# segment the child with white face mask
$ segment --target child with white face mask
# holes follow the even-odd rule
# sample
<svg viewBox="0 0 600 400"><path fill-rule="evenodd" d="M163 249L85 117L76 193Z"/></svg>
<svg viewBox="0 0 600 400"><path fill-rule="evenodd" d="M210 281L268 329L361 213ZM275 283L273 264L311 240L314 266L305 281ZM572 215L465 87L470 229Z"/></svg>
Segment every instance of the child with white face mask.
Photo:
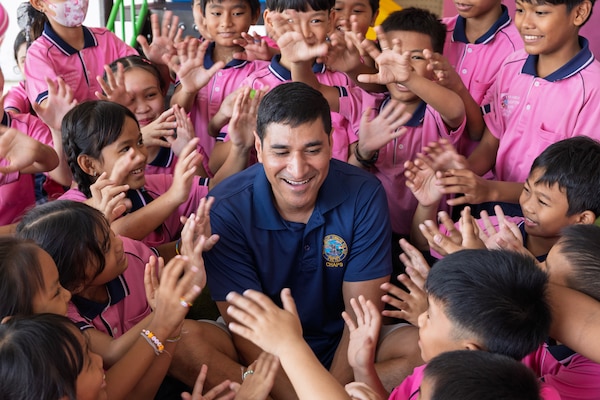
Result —
<svg viewBox="0 0 600 400"><path fill-rule="evenodd" d="M103 91L96 78L104 74L104 66L119 58L131 55L137 55L137 51L125 43L105 28L89 28L82 25L87 13L89 0L30 0L30 5L37 11L34 18L45 21L42 35L34 41L28 51L24 69L27 82L27 95L32 104L40 107L42 116L48 104L48 87L47 78L53 81L62 80L70 87L77 102L96 99L95 93ZM170 51L167 46L149 45L145 40L141 40L142 47L148 58L162 65L161 57L166 51ZM170 39L174 38L176 30L169 30L154 37L154 44L158 39L167 40L163 34L168 34Z"/></svg>

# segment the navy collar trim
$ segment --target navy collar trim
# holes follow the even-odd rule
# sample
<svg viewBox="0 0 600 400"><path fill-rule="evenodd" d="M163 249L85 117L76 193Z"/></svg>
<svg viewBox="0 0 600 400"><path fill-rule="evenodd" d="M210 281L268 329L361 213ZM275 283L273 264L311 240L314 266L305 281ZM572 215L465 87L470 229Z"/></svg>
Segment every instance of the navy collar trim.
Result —
<svg viewBox="0 0 600 400"><path fill-rule="evenodd" d="M274 204L274 196L269 182L265 174L262 164L257 164L256 168L260 168L255 177L254 182L253 203L252 207L255 215L260 215L261 219L255 219L254 222L258 228L269 230L283 230L288 229L288 225L278 212ZM319 191L315 207L307 225L316 226L322 225L325 221L324 214L344 202L349 195L348 190L342 183L344 181L339 174L339 168L336 167L336 163L342 163L340 161L333 159L330 161L328 174Z"/></svg>
<svg viewBox="0 0 600 400"><path fill-rule="evenodd" d="M173 161L174 155L173 151L169 148L164 147L160 147L159 151L156 157L148 165L159 167L169 167Z"/></svg>
<svg viewBox="0 0 600 400"><path fill-rule="evenodd" d="M64 55L69 56L73 55L78 53L78 51L61 38L52 28L50 24L46 22L44 28L43 35L59 49ZM81 26L84 36L84 48L94 47L98 45L97 41L95 37L91 31L85 26Z"/></svg>
<svg viewBox="0 0 600 400"><path fill-rule="evenodd" d="M508 13L507 7L501 4L502 10L502 14L498 20L493 24L487 32L476 40L475 40L474 44L485 44L494 39L495 35L511 23L511 19ZM452 36L452 41L469 44L465 31L466 25L466 20L464 17L458 16Z"/></svg>
<svg viewBox="0 0 600 400"><path fill-rule="evenodd" d="M270 72L274 74L280 81L292 81L291 73L288 69L281 65L280 62L281 55L277 54L278 55L274 55L268 68L269 68ZM327 70L324 64L314 63L312 69L315 74L319 73L323 73Z"/></svg>
<svg viewBox="0 0 600 400"><path fill-rule="evenodd" d="M204 58L204 68L207 69L211 68L215 63L212 57L213 52L215 48L215 42L210 42L207 48ZM232 68L241 68L249 62L245 60L232 59L229 63L227 63L223 69Z"/></svg>
<svg viewBox="0 0 600 400"><path fill-rule="evenodd" d="M427 106L427 103L423 101L421 102L412 114L411 119L403 126L412 127L422 126ZM387 104L392 98L388 95L381 104L379 108L380 113Z"/></svg>
<svg viewBox="0 0 600 400"><path fill-rule="evenodd" d="M578 73L592 63L595 58L589 47L589 43L587 39L579 35L579 42L581 49L574 57L556 71L544 78L546 81L553 82L569 78ZM521 71L523 73L538 77L537 72L537 67L539 56L535 55L529 55L526 60Z"/></svg>
<svg viewBox="0 0 600 400"><path fill-rule="evenodd" d="M71 300L76 307L80 315L89 321L90 321L99 316L110 306L117 304L130 294L130 291L126 281L122 274L105 285L108 295L108 303L100 303L75 295L73 296Z"/></svg>

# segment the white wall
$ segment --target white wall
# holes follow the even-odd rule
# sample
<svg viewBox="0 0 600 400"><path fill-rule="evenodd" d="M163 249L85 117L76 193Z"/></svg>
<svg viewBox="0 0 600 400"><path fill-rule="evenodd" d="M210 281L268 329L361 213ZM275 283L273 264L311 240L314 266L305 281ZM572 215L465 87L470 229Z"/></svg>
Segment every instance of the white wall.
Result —
<svg viewBox="0 0 600 400"><path fill-rule="evenodd" d="M16 15L17 9L20 3L18 0L0 0L0 2L10 16L10 22L8 30L6 34L0 50L0 66L7 82L6 86L10 85L10 81L17 81L21 79L20 74L14 71L16 64L13 52L13 46L14 40L19 31ZM100 14L99 1L95 0L90 0L87 17L83 24L90 26L100 26Z"/></svg>

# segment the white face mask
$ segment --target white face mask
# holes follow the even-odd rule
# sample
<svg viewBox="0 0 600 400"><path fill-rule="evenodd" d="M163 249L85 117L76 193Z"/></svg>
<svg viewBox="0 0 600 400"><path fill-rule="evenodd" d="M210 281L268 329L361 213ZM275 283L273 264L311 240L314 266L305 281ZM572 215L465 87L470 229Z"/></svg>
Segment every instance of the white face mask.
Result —
<svg viewBox="0 0 600 400"><path fill-rule="evenodd" d="M51 12L46 14L49 18L51 18L58 23L66 27L76 27L82 24L86 16L88 8L89 0L67 0L62 3L53 3L47 2L48 8Z"/></svg>

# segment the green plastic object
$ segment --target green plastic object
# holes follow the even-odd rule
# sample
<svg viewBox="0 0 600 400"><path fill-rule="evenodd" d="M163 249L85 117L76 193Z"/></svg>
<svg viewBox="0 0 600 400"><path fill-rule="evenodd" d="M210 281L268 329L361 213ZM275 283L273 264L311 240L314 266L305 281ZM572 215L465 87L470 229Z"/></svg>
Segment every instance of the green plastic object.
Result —
<svg viewBox="0 0 600 400"><path fill-rule="evenodd" d="M126 21L125 14L125 4L124 0L115 0L106 25L106 28L114 33L124 41L126 41L126 24L131 22L133 35L129 42L132 47L136 47L136 39L143 27L148 11L148 4L147 0L143 1L138 12L136 14L136 7L135 0L131 0L131 4L130 9L131 17L130 21ZM115 23L118 15L119 16L120 22L120 32L115 31Z"/></svg>

